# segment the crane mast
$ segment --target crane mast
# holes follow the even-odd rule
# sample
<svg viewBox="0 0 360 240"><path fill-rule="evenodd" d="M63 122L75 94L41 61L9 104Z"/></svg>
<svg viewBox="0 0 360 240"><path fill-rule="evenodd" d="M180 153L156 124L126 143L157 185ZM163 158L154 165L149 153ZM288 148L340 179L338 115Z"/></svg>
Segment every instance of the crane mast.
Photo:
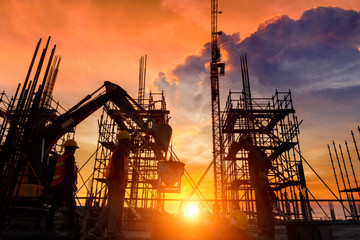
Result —
<svg viewBox="0 0 360 240"><path fill-rule="evenodd" d="M224 75L224 63L220 63L220 50L217 43L218 36L222 33L217 31L217 27L218 13L219 15L218 6L218 0L211 0L211 37L212 57L210 66L210 70L211 76L210 75L211 85L211 97L212 119L213 160L214 168L214 191L215 199L214 210L215 214L226 214L226 203L225 198L226 198L223 178L224 174L223 149L222 132L221 128L220 109L219 84L219 69L220 71L220 75Z"/></svg>

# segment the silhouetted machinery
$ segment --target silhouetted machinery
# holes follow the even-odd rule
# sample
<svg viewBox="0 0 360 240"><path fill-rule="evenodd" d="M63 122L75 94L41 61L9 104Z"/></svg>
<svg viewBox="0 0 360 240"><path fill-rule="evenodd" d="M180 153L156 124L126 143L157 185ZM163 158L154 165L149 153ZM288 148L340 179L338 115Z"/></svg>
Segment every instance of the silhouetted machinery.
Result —
<svg viewBox="0 0 360 240"><path fill-rule="evenodd" d="M184 173L184 163L179 162L175 161L159 161L158 164L158 174L159 178L158 179L157 188L161 191L171 192L175 192L180 193L181 189L181 181L179 181L179 180Z"/></svg>
<svg viewBox="0 0 360 240"><path fill-rule="evenodd" d="M162 155L168 151L172 130L168 124L161 123L157 123L150 118L145 122L139 114L146 110L129 96L125 90L116 84L106 81L100 88L93 93L87 96L77 104L65 113L53 118L51 122L44 120L40 114L34 116L28 117L22 134L14 135L16 134L8 135L1 149L0 198L1 218L5 218L8 209L14 199L24 198L37 198L43 195L43 190L49 186L53 172L53 167L56 162L56 153L52 152L53 147L62 136L71 131L81 122L109 101L113 102L121 111L126 113L146 135L143 139L152 137L159 148ZM160 186L164 181L167 187L175 183L173 177L180 178L184 171L182 163L169 161L159 162L160 168ZM9 131L17 132L16 128L18 124L14 122ZM100 94L92 100L91 99L96 93ZM48 122L40 125L39 121ZM18 146L21 141L22 146Z"/></svg>

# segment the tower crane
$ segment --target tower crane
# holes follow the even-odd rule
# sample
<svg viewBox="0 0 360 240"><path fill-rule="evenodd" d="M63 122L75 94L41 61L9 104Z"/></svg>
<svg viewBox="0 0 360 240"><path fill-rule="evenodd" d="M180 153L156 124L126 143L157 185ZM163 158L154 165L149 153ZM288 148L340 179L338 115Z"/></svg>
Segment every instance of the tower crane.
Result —
<svg viewBox="0 0 360 240"><path fill-rule="evenodd" d="M211 83L211 97L212 119L212 129L213 151L214 177L214 193L215 197L214 212L216 214L222 214L226 213L226 198L224 186L224 172L223 149L222 130L221 126L220 109L219 82L219 75L224 75L225 71L225 64L220 62L220 50L217 43L218 35L221 35L221 32L218 32L217 27L218 14L222 12L218 12L218 0L211 0L211 45L212 51L211 58L210 71L211 75L210 77Z"/></svg>

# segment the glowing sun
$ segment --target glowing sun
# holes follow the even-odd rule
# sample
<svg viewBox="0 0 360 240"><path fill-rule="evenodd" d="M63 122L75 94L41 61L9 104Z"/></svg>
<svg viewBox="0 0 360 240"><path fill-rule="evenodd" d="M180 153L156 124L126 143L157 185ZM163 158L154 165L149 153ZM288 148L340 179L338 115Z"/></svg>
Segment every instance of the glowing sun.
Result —
<svg viewBox="0 0 360 240"><path fill-rule="evenodd" d="M196 217L199 213L199 208L198 204L194 203L191 203L191 202L187 204L186 205L183 210L183 213L185 217Z"/></svg>

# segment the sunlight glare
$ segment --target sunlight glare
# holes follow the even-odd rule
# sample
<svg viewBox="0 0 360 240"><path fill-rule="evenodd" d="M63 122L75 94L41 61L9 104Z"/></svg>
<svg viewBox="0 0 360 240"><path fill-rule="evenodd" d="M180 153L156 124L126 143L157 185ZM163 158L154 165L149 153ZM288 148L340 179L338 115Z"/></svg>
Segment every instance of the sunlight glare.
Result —
<svg viewBox="0 0 360 240"><path fill-rule="evenodd" d="M197 216L199 212L199 206L195 203L188 203L185 207L183 211L184 216L187 217L192 218Z"/></svg>

